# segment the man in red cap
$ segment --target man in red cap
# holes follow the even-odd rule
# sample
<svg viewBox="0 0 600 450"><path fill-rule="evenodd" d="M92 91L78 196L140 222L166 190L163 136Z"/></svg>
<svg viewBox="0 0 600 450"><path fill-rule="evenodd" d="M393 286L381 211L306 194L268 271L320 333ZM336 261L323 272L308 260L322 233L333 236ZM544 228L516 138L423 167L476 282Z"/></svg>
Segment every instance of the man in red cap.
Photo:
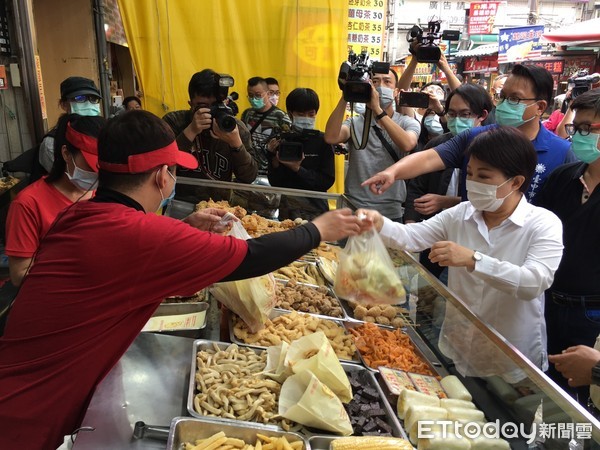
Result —
<svg viewBox="0 0 600 450"><path fill-rule="evenodd" d="M242 279L267 273L292 261L317 246L321 240L334 241L359 232L359 219L348 210L331 211L298 228L245 241L199 230L186 223L154 213L174 189L176 181L175 166L194 169L198 162L191 154L179 151L172 131L162 120L146 111L132 111L110 120L100 133L98 144L99 186L93 199L75 204L63 212L40 245L34 264L24 280L9 317L4 336L0 340L0 448L54 449L79 426L96 386L118 361L163 299L175 295L190 295L217 281ZM205 229L212 229L219 216L200 221Z"/></svg>

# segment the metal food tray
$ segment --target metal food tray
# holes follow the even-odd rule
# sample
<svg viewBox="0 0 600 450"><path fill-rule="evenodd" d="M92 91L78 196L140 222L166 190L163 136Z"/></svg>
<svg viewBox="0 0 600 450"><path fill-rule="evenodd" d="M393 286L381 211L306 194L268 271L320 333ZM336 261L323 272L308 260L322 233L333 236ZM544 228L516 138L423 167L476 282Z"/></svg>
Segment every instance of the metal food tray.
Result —
<svg viewBox="0 0 600 450"><path fill-rule="evenodd" d="M175 303L169 304L161 303L151 317L173 316L204 312L208 311L210 304L207 302L196 302L192 303ZM205 313L203 321L199 325L192 327L180 327L161 330L147 330L142 332L147 332L167 334L185 337L198 338L200 331L206 327L207 321L207 313Z"/></svg>
<svg viewBox="0 0 600 450"><path fill-rule="evenodd" d="M289 266L294 263L298 263L309 266L314 266L318 273L325 279L325 278L318 267L316 260L298 259L285 266L279 268L285 268ZM277 269L271 273L275 279L279 281L290 281L284 277L280 274L277 274ZM311 284L304 281L294 279L297 283Z"/></svg>
<svg viewBox="0 0 600 450"><path fill-rule="evenodd" d="M323 288L327 289L327 294L335 300L340 307L342 312L342 318L338 317L330 316L324 314L314 313L304 311L296 310L295 311L316 316L323 319L331 319L343 321L348 320L349 317L345 309L341 303L341 300L337 296L331 287L327 286L320 286L312 284L306 283L296 282L296 284L301 286L305 286L316 289ZM276 282L282 284L287 285L290 280L276 279ZM284 311L288 312L293 310L281 308L276 306L274 309L280 311Z"/></svg>
<svg viewBox="0 0 600 450"><path fill-rule="evenodd" d="M245 343L237 338L234 333L234 318L235 314L231 313L229 320L229 333L231 342L240 345L262 349L266 349L268 346L263 346L253 343ZM288 310L275 309L268 315L270 320L283 315L290 314ZM327 316L320 316L319 319L322 320L334 322L343 328L348 333L344 325L347 321L334 319ZM355 357L351 360L343 359L339 358L340 362L344 362L356 364L361 362L362 360L357 349L355 353ZM315 317L317 316L306 313L299 313L310 315Z"/></svg>
<svg viewBox="0 0 600 450"><path fill-rule="evenodd" d="M262 430L272 430L279 431L283 430L276 424L261 424L256 422L217 417L218 416L204 416L198 413L194 408L194 398L196 394L196 386L195 379L197 359L197 352L204 350L214 350L215 344L221 351L233 344L229 343L199 339L194 341L193 345L193 349L187 401L187 409L189 414L194 417L207 421L217 421L223 424L231 424L235 426L240 425L250 426ZM243 346L249 348L258 354L262 353L264 350L260 348L255 348L248 346Z"/></svg>
<svg viewBox="0 0 600 450"><path fill-rule="evenodd" d="M330 450L330 445L332 441L339 438L339 437L320 435L316 435L308 438L309 444L312 450Z"/></svg>
<svg viewBox="0 0 600 450"><path fill-rule="evenodd" d="M354 321L362 323L367 322L354 316L354 312L348 301L339 297L337 297L343 309L346 316L349 321ZM401 313L396 317L401 317L404 321L406 325L400 328L403 330L410 326L413 326L413 321L405 314ZM392 325L381 324L375 321L375 324L385 328L395 329ZM390 305L393 306L398 307L401 305ZM389 306L387 305L378 305L381 306Z"/></svg>
<svg viewBox="0 0 600 450"><path fill-rule="evenodd" d="M227 437L237 438L253 444L256 440L257 433L270 437L284 437L290 442L296 442L301 441L304 445L304 450L310 450L310 445L306 439L297 433L266 429L255 424L246 422L230 423L226 423L220 420L214 420L202 418L174 417L171 424L166 450L182 450L185 442L193 442L197 439L205 439L221 431L225 433Z"/></svg>
<svg viewBox="0 0 600 450"><path fill-rule="evenodd" d="M412 343L416 353L429 367L434 376L440 375L439 370L442 366L433 353L429 351L427 357L424 353L420 345L415 342L416 339L421 340L416 336L416 332L410 328L401 331L408 335L410 342ZM347 330L359 327L364 324L364 322L352 321L347 321L343 323ZM357 352L360 358L361 363L369 370L378 374L378 369L370 367L363 358L362 354L357 346ZM394 330L394 328L375 324L380 328L390 331Z"/></svg>

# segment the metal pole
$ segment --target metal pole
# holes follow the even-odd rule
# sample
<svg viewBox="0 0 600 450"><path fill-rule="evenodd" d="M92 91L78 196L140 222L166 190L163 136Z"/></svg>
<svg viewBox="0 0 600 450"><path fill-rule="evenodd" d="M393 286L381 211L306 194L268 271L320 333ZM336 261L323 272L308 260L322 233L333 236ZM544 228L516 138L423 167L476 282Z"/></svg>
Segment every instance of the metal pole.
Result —
<svg viewBox="0 0 600 450"><path fill-rule="evenodd" d="M111 100L110 95L110 87L108 75L108 61L106 49L106 40L104 26L104 8L102 4L102 0L93 0L94 25L95 29L97 49L100 90L102 94L102 101L104 116L108 117L110 113Z"/></svg>
<svg viewBox="0 0 600 450"><path fill-rule="evenodd" d="M391 63L394 65L397 59L398 39L399 17L399 11L401 4L404 0L395 0L394 8L394 30L393 37L392 56ZM394 1L394 0L390 0L390 1Z"/></svg>
<svg viewBox="0 0 600 450"><path fill-rule="evenodd" d="M18 54L22 56L22 63L20 69L22 74L23 88L23 92L26 103L29 105L33 124L33 133L35 142L41 142L45 133L45 122L42 116L42 111L36 73L36 69L34 45L33 15L30 0L13 0L13 9L15 21L17 28L16 33L18 36L17 43L18 47Z"/></svg>

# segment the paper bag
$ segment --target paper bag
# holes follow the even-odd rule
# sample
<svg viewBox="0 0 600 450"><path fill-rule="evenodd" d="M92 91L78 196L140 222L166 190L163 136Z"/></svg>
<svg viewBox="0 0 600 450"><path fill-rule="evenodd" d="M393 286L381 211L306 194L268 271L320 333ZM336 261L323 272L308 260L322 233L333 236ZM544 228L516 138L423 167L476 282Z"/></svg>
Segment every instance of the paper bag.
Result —
<svg viewBox="0 0 600 450"><path fill-rule="evenodd" d="M352 391L348 378L339 361L328 339L322 331L319 331L314 333L293 341L288 349L285 363L290 367L293 373L299 373L305 370L310 370L317 378L334 392L343 403L349 403L353 396Z"/></svg>
<svg viewBox="0 0 600 450"><path fill-rule="evenodd" d="M346 411L339 398L310 371L303 371L288 378L281 387L278 412L283 417L304 425L344 435L349 435L354 433Z"/></svg>
<svg viewBox="0 0 600 450"><path fill-rule="evenodd" d="M245 322L252 333L258 332L262 328L274 306L276 298L275 281L271 273L267 275L241 280L218 283L213 284L209 289L212 295L220 302L236 314ZM244 240L251 239L240 222L234 222L232 228L228 234Z"/></svg>
<svg viewBox="0 0 600 450"><path fill-rule="evenodd" d="M271 346L267 348L267 362L263 374L268 377L282 384L287 378L293 374L290 367L286 363L286 356L290 345L283 341L278 346Z"/></svg>

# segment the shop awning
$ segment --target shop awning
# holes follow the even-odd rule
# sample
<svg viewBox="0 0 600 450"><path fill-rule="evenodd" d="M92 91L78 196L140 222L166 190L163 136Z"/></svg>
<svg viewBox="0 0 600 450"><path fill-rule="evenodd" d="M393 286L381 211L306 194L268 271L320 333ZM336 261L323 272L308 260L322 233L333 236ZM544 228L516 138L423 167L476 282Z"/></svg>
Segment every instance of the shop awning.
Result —
<svg viewBox="0 0 600 450"><path fill-rule="evenodd" d="M543 34L542 38L544 41L563 45L573 45L588 44L600 42L600 18L597 18L586 21L576 23L568 26L562 27L547 33Z"/></svg>
<svg viewBox="0 0 600 450"><path fill-rule="evenodd" d="M480 56L491 55L498 52L498 42L495 43L482 45L470 50L461 50L454 54L455 57L469 57Z"/></svg>

